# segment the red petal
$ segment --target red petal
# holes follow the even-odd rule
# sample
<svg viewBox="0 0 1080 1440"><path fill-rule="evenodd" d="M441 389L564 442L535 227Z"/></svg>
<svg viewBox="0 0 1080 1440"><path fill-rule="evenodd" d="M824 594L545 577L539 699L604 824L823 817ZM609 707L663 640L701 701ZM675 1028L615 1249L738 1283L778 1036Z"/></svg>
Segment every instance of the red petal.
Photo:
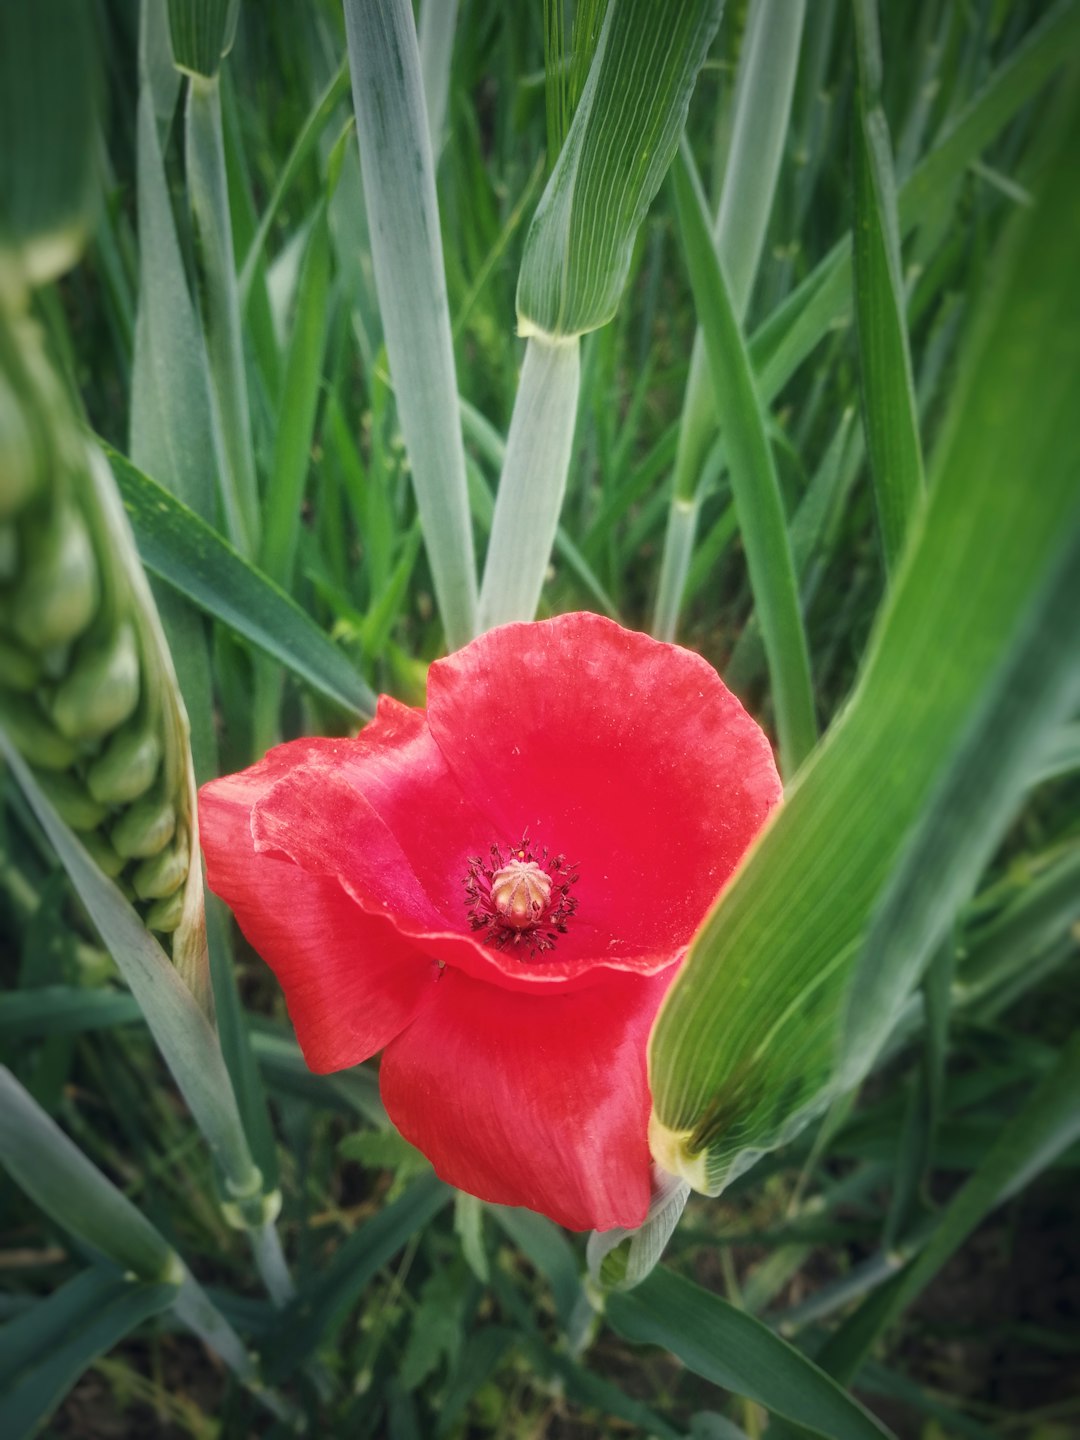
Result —
<svg viewBox="0 0 1080 1440"><path fill-rule="evenodd" d="M478 982L449 969L442 974L433 1003L386 1050L380 1071L383 1100L400 1132L429 1157L442 1179L487 1201L532 1208L575 1230L635 1227L643 1222L649 1205L651 1164L646 1137L650 1100L645 1066L648 1031L674 970L650 977L611 974L590 988L551 995L528 995Z"/></svg>
<svg viewBox="0 0 1080 1440"><path fill-rule="evenodd" d="M256 801L292 763L308 751L311 741L278 748L251 770L207 784L200 792L199 820L210 888L230 905L247 939L273 970L281 984L305 1059L311 1069L324 1073L356 1064L383 1048L434 998L438 967L384 919L364 913L333 878L309 874L290 860L257 854L251 834L251 814Z"/></svg>
<svg viewBox="0 0 1080 1440"><path fill-rule="evenodd" d="M260 764L232 779L251 783L251 835L260 856L288 859L312 875L333 877L364 911L388 920L428 955L483 979L526 990L562 981L564 971L549 965L530 970L514 958L498 968L491 952L470 934L464 884L470 857L499 837L499 826L466 799L431 736L424 714L383 696L375 719L356 739L308 739L275 748Z"/></svg>
<svg viewBox="0 0 1080 1440"><path fill-rule="evenodd" d="M768 739L706 661L681 647L663 644L595 615L579 613L544 622L501 626L429 670L428 724L462 790L498 822L507 841L527 832L532 842L580 866L577 912L555 951L560 963L582 959L619 968L653 971L679 956L782 793Z"/></svg>

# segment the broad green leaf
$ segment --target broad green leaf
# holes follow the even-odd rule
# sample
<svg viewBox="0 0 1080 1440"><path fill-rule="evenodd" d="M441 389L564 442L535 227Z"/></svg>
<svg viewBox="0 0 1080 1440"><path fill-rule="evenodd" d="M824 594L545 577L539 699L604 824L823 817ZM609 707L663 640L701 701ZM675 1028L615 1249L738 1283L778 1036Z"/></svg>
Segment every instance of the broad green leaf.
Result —
<svg viewBox="0 0 1080 1440"><path fill-rule="evenodd" d="M432 156L424 105L417 43L410 0L345 0L345 17L368 222L379 304L401 427L409 458L439 609L450 648L457 648L475 635L477 606L475 564Z"/></svg>
<svg viewBox="0 0 1080 1440"><path fill-rule="evenodd" d="M563 148L527 235L517 291L518 331L524 336L575 337L606 324L614 315L626 280L638 229L670 163L684 124L690 96L720 19L722 0L682 0L676 5L656 5L653 0L610 0L587 80Z"/></svg>
<svg viewBox="0 0 1080 1440"><path fill-rule="evenodd" d="M249 640L322 695L361 720L373 714L375 698L343 654L296 603L193 512L116 452L108 452L145 566L203 610Z"/></svg>
<svg viewBox="0 0 1080 1440"><path fill-rule="evenodd" d="M698 317L704 334L716 408L721 422L732 486L749 573L769 666L780 746L782 774L790 778L814 746L817 734L808 655L782 497L766 429L765 415L721 261L713 248L704 200L686 154L680 156L674 174L680 234L688 262Z"/></svg>
<svg viewBox="0 0 1080 1440"><path fill-rule="evenodd" d="M88 1367L148 1319L169 1307L178 1292L173 1284L149 1284L103 1266L87 1269L36 1304L29 1314L0 1327L0 1430L7 1440L19 1440L34 1435Z"/></svg>
<svg viewBox="0 0 1080 1440"><path fill-rule="evenodd" d="M909 523L917 508L924 483L920 440L906 324L906 302L901 263L899 226L889 131L880 99L881 59L876 0L857 0L855 10L859 72L853 123L854 227L854 290L865 428L886 568L891 576L898 563Z"/></svg>
<svg viewBox="0 0 1080 1440"><path fill-rule="evenodd" d="M1071 389L1080 360L1080 293L1070 280L1080 239L1080 202L1068 160L1080 138L1080 108L1046 130L1036 209L1017 214L999 259L997 285L974 328L934 468L935 480L874 635L856 692L706 923L663 1006L650 1042L654 1153L661 1164L714 1193L866 1073L930 953L953 921L1027 786L1031 760L1080 699L1075 646L1080 538L1080 433Z"/></svg>
<svg viewBox="0 0 1080 1440"><path fill-rule="evenodd" d="M7 3L0 7L0 224L0 280L41 286L69 269L81 253L90 224L96 193L95 151L101 78L94 22L88 7L63 0L37 0L32 4Z"/></svg>
<svg viewBox="0 0 1080 1440"><path fill-rule="evenodd" d="M510 621L534 620L557 528L572 450L580 380L579 344L576 339L553 342L534 334L527 343L495 506L480 595L479 624L482 631Z"/></svg>
<svg viewBox="0 0 1080 1440"><path fill-rule="evenodd" d="M879 1440L890 1433L823 1371L757 1320L717 1296L660 1267L633 1291L610 1295L606 1307L606 1318L624 1338L636 1343L659 1345L677 1356L692 1371L715 1384L761 1404L771 1412L833 1440Z"/></svg>

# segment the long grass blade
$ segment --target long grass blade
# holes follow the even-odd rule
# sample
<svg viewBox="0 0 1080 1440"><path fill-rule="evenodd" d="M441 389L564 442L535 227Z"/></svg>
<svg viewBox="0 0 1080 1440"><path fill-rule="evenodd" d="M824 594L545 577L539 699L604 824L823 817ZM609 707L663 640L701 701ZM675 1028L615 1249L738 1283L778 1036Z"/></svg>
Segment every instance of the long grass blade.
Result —
<svg viewBox="0 0 1080 1440"><path fill-rule="evenodd" d="M200 298L216 426L220 439L222 462L220 486L228 533L234 545L248 558L258 552L260 511L252 441L238 292L226 177L219 79L192 75L188 83L185 141L188 184L202 280Z"/></svg>
<svg viewBox="0 0 1080 1440"><path fill-rule="evenodd" d="M161 486L113 450L108 454L134 531L142 560L148 569L205 612L255 644L323 696L360 721L374 713L375 697L345 656L285 592L247 562L227 541Z"/></svg>
<svg viewBox="0 0 1080 1440"><path fill-rule="evenodd" d="M712 1383L753 1400L775 1414L835 1440L881 1440L890 1433L831 1378L762 1323L713 1294L660 1267L632 1292L610 1295L605 1312L611 1324L628 1340L659 1345L677 1355L687 1367Z"/></svg>
<svg viewBox="0 0 1080 1440"><path fill-rule="evenodd" d="M803 0L757 0L750 9L740 55L730 142L713 237L728 279L734 310L741 321L745 316L759 265L787 138L805 11ZM696 534L699 509L698 491L703 465L717 425L703 334L699 328L694 339L681 416L671 502L652 628L658 639L674 640Z"/></svg>
<svg viewBox="0 0 1080 1440"><path fill-rule="evenodd" d="M575 339L551 342L536 334L528 342L513 413L485 563L480 600L480 624L482 631L509 621L534 619L564 496L572 449L580 379L579 342Z"/></svg>
<svg viewBox="0 0 1080 1440"><path fill-rule="evenodd" d="M434 175L412 9L407 0L345 0L345 16L368 221L379 302L401 426L409 457L439 609L451 649L465 643L476 632L476 575Z"/></svg>
<svg viewBox="0 0 1080 1440"><path fill-rule="evenodd" d="M428 120L431 151L437 162L442 146L449 94L458 0L424 0L420 8L418 38L423 89Z"/></svg>
<svg viewBox="0 0 1080 1440"><path fill-rule="evenodd" d="M908 528L924 488L922 457L906 322L905 288L902 275L898 216L889 131L880 99L881 59L876 0L857 0L855 7L859 77L853 123L854 223L854 288L863 400L863 418L877 505L879 529L888 574L896 572Z"/></svg>
<svg viewBox="0 0 1080 1440"><path fill-rule="evenodd" d="M791 777L813 748L817 735L807 649L781 494L765 423L741 327L735 313L722 266L713 248L702 194L684 154L675 169L675 190L681 236L686 253L699 319L704 332L716 406L722 424L734 497L770 672L780 744L782 774Z"/></svg>
<svg viewBox="0 0 1080 1440"><path fill-rule="evenodd" d="M167 1309L175 1301L176 1286L138 1281L102 1264L85 1271L42 1300L27 1319L12 1320L0 1330L0 1356L4 1356L13 1339L27 1357L21 1368L0 1362L0 1426L7 1440L23 1440L37 1433L82 1374L100 1357L153 1316ZM20 1345L25 1337L32 1347Z"/></svg>

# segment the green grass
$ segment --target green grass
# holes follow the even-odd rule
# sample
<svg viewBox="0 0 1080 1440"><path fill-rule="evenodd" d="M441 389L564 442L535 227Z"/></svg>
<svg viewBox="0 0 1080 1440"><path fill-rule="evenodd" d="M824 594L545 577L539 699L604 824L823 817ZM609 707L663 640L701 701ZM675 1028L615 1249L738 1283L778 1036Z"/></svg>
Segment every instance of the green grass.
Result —
<svg viewBox="0 0 1080 1440"><path fill-rule="evenodd" d="M361 170L341 5L246 4L217 79L181 80L166 46L199 6L105 2L91 11L102 75L96 218L78 265L35 260L32 313L75 412L106 445L173 652L200 780L247 764L278 738L347 732L384 692L422 704L427 664L474 630L481 578L493 607L602 611L700 650L732 685L800 776L788 810L697 941L730 961L690 967L657 1032L653 1082L663 1124L690 1139L719 1198L693 1195L657 1272L597 1313L581 1238L535 1216L456 1197L388 1127L373 1064L328 1077L306 1071L272 978L211 903L206 964L219 1040L128 902L78 853L13 760L0 776L0 1058L15 1078L0 1137L12 1181L0 1191L0 1432L64 1434L171 1426L170 1434L428 1437L875 1435L879 1420L902 1434L1064 1438L1080 1421L1073 1370L1080 1320L1055 1275L1055 1252L1075 1257L1080 787L1075 649L1076 468L1075 190L1054 181L1054 148L1072 143L1080 4L882 2L879 76L870 3L807 4L798 51L754 50L784 6L730 1L692 92L680 165L646 212L624 193L616 251L579 270L615 318L581 337L579 383L559 390L569 462L560 514L513 530L515 575L485 571L509 441L527 478L533 431L511 428L525 346L515 334L515 297L532 221L585 79L580 65L545 74L573 33L573 8L460 0L450 53L429 0L422 68L390 88L399 156L428 155L437 191L395 189L392 165ZM48 157L19 132L0 189L26 208L0 218L0 305L13 293L8 242L81 215L80 169L49 186ZM8 615L11 526L0 512L0 700L12 693ZM19 84L19 114L58 103L53 86ZM446 115L435 143L419 121L419 83ZM760 1115L735 1082L755 1052ZM197 24L184 41L207 70L216 63ZM665 57L675 108L690 60ZM723 991L743 965L755 1003ZM31 68L0 44L0 76ZM416 404L438 354L438 388Z"/></svg>

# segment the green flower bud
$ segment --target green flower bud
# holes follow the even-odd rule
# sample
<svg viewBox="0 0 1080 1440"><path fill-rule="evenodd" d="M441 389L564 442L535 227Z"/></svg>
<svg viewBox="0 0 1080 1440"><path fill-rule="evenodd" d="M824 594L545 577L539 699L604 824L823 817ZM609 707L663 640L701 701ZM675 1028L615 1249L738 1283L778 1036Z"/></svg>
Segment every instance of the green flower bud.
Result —
<svg viewBox="0 0 1080 1440"><path fill-rule="evenodd" d="M65 643L85 631L97 609L99 597L99 575L90 539L79 512L69 503L58 503L46 524L25 526L21 578L11 606L11 624L18 637L31 649L38 650Z"/></svg>
<svg viewBox="0 0 1080 1440"><path fill-rule="evenodd" d="M175 808L171 801L162 795L160 787L155 787L154 791L132 805L116 822L111 829L110 837L117 852L127 859L143 859L157 854L168 844L176 830L177 817Z"/></svg>
<svg viewBox="0 0 1080 1440"><path fill-rule="evenodd" d="M140 687L140 666L138 649L133 626L125 620L115 627L103 642L87 638L81 647L72 670L56 691L52 708L54 720L62 733L73 739L96 739L109 733L130 716L138 702Z"/></svg>
<svg viewBox="0 0 1080 1440"><path fill-rule="evenodd" d="M19 548L16 528L13 523L0 523L0 584L6 584L13 581L17 575Z"/></svg>
<svg viewBox="0 0 1080 1440"><path fill-rule="evenodd" d="M107 838L98 831L90 831L81 836L82 842L90 856L101 871L110 879L117 879L127 862L115 850Z"/></svg>
<svg viewBox="0 0 1080 1440"><path fill-rule="evenodd" d="M33 766L50 771L62 771L68 769L76 760L76 750L70 741L58 733L33 699L27 696L8 694L0 691L0 724L20 751Z"/></svg>
<svg viewBox="0 0 1080 1440"><path fill-rule="evenodd" d="M145 922L149 929L166 934L174 932L182 920L185 889L181 886L169 896L155 901L146 913Z"/></svg>
<svg viewBox="0 0 1080 1440"><path fill-rule="evenodd" d="M102 753L90 766L87 772L87 782L91 794L103 803L128 804L146 792L155 779L162 756L162 743L157 727L140 718L130 723L111 737Z"/></svg>
<svg viewBox="0 0 1080 1440"><path fill-rule="evenodd" d="M187 875L190 861L190 849L186 835L180 830L175 844L164 849L156 855L142 862L134 872L133 884L136 895L143 900L154 900L166 898L174 893L183 883Z"/></svg>
<svg viewBox="0 0 1080 1440"><path fill-rule="evenodd" d="M32 498L40 483L40 475L32 437L28 431L23 410L7 377L0 373L0 520L6 520L15 515Z"/></svg>
<svg viewBox="0 0 1080 1440"><path fill-rule="evenodd" d="M66 824L76 831L95 831L107 815L107 807L95 801L78 779L69 773L51 773L39 770L36 775L40 787Z"/></svg>
<svg viewBox="0 0 1080 1440"><path fill-rule="evenodd" d="M11 640L0 637L0 685L9 690L25 693L33 691L40 680L41 668L39 661Z"/></svg>

